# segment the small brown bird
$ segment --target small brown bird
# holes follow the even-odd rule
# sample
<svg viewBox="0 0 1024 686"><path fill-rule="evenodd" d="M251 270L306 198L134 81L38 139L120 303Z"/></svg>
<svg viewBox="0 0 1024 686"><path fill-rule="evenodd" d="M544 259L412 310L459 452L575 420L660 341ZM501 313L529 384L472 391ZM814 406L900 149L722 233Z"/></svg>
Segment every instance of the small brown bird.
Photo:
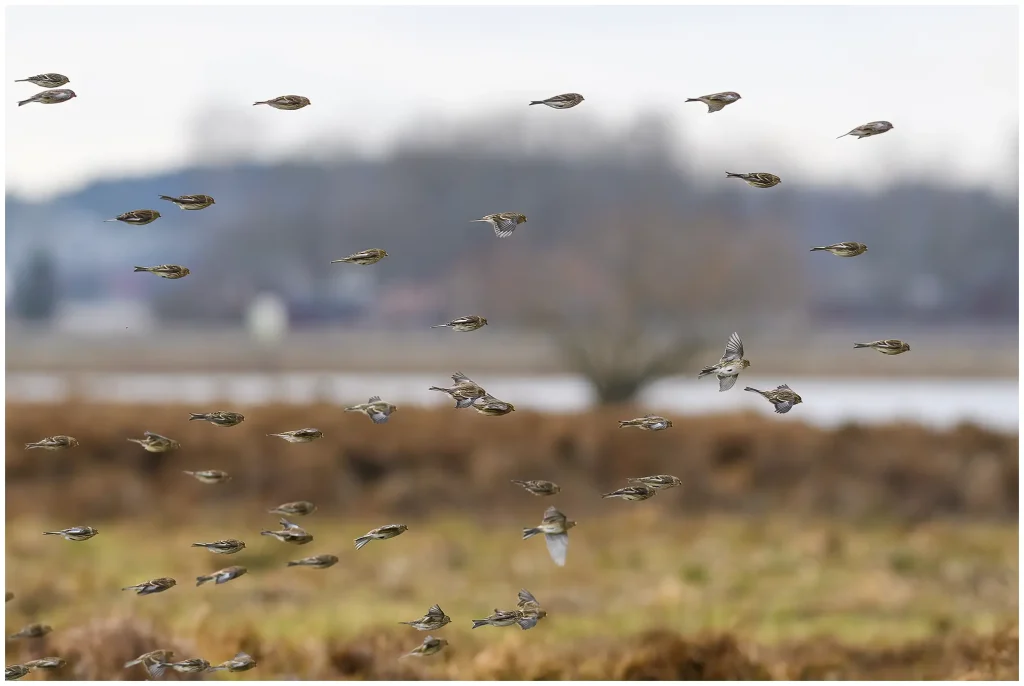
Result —
<svg viewBox="0 0 1024 686"><path fill-rule="evenodd" d="M555 109L568 109L577 106L586 99L581 94L575 93L567 93L554 96L544 100L530 101L529 106L542 104Z"/></svg>
<svg viewBox="0 0 1024 686"><path fill-rule="evenodd" d="M444 392L450 396L455 402L455 409L464 409L470 407L474 401L486 395L485 389L474 382L467 376L460 372L456 372L451 377L455 383L454 387L447 388L432 386L427 390Z"/></svg>
<svg viewBox="0 0 1024 686"><path fill-rule="evenodd" d="M280 524L283 528L279 531L274 531L264 530L260 534L271 536L284 543L290 543L298 545L303 545L313 541L313 535L309 533L301 527L291 522L284 518L280 518Z"/></svg>
<svg viewBox="0 0 1024 686"><path fill-rule="evenodd" d="M51 90L46 90L36 94L25 100L17 102L19 107L29 103L36 102L43 104L56 104L66 102L73 98L77 97L76 93L69 89L53 89Z"/></svg>
<svg viewBox="0 0 1024 686"><path fill-rule="evenodd" d="M750 366L750 362L744 358L744 348L738 333L734 332L728 339L723 355L718 363L704 368L698 375L698 379L711 374L715 374L720 382L720 393L731 389L737 381L739 373Z"/></svg>
<svg viewBox="0 0 1024 686"><path fill-rule="evenodd" d="M869 250L865 244L857 242L842 242L826 246L816 247L812 247L809 251L827 251L839 257L856 257Z"/></svg>
<svg viewBox="0 0 1024 686"><path fill-rule="evenodd" d="M637 501L649 499L656 494L656 489L646 485L641 484L636 486L628 486L602 495L602 498L619 498L629 501Z"/></svg>
<svg viewBox="0 0 1024 686"><path fill-rule="evenodd" d="M168 577L162 577L131 586L125 587L121 589L122 591L129 590L135 590L137 595L142 596L163 592L170 589L176 585L176 580Z"/></svg>
<svg viewBox="0 0 1024 686"><path fill-rule="evenodd" d="M214 672L224 670L231 672L238 672L247 671L257 666L257 662L249 655L243 651L239 651L233 658L218 665L209 667L207 671Z"/></svg>
<svg viewBox="0 0 1024 686"><path fill-rule="evenodd" d="M174 280L186 277L190 274L190 269L185 266L164 264L150 267L134 266L134 272L147 272L155 274L163 278Z"/></svg>
<svg viewBox="0 0 1024 686"><path fill-rule="evenodd" d="M470 315L457 318L443 324L433 326L430 328L450 328L454 331L459 332L468 332L477 330L488 324L488 320L486 318L474 315Z"/></svg>
<svg viewBox="0 0 1024 686"><path fill-rule="evenodd" d="M152 678L157 679L161 677L168 667L179 673L198 673L207 671L210 667L210 663L206 660L201 658L194 658L176 662L153 661L146 664L148 670Z"/></svg>
<svg viewBox="0 0 1024 686"><path fill-rule="evenodd" d="M886 121L874 121L855 128L836 138L840 138L851 135L855 136L859 139L882 134L894 128L890 122Z"/></svg>
<svg viewBox="0 0 1024 686"><path fill-rule="evenodd" d="M408 530L407 524L389 524L370 531L354 540L356 550L359 550L372 540L386 540L397 536Z"/></svg>
<svg viewBox="0 0 1024 686"><path fill-rule="evenodd" d="M504 213L489 214L480 219L472 220L472 222L487 222L491 224L497 237L500 238L510 237L519 224L527 222L527 218L524 214L513 212L502 212Z"/></svg>
<svg viewBox="0 0 1024 686"><path fill-rule="evenodd" d="M523 529L523 540L527 539L541 533L545 535L547 547L552 560L559 566L565 565L569 540L568 535L568 530L576 526L577 522L569 519L555 507L551 506L545 511L543 519L538 527Z"/></svg>
<svg viewBox="0 0 1024 686"><path fill-rule="evenodd" d="M16 633L9 636L8 639L36 638L40 638L52 632L52 627L48 625L35 623L26 626Z"/></svg>
<svg viewBox="0 0 1024 686"><path fill-rule="evenodd" d="M76 526L59 531L51 532L43 532L43 535L58 535L69 541L86 541L99 533L98 529L88 526Z"/></svg>
<svg viewBox="0 0 1024 686"><path fill-rule="evenodd" d="M190 413L189 421L198 420L206 421L218 427L230 427L235 426L244 421L245 417L239 413L227 411L217 411L208 413Z"/></svg>
<svg viewBox="0 0 1024 686"><path fill-rule="evenodd" d="M631 427L635 427L642 430L655 431L665 430L673 426L672 421L663 417L653 414L649 414L642 417L629 420L619 420L619 428Z"/></svg>
<svg viewBox="0 0 1024 686"><path fill-rule="evenodd" d="M403 657L411 657L409 656L421 657L433 655L441 651L444 647L448 645L448 641L444 638L439 639L428 635L420 646L414 649Z"/></svg>
<svg viewBox="0 0 1024 686"><path fill-rule="evenodd" d="M33 449L37 448L52 451L71 448L79 445L79 441L73 437L62 435L55 436L44 438L34 443L29 443L25 444L25 449Z"/></svg>
<svg viewBox="0 0 1024 686"><path fill-rule="evenodd" d="M247 568L239 566L230 566L214 572L208 575L204 575L196 577L196 587L200 586L209 581L214 581L217 586L239 577L247 573Z"/></svg>
<svg viewBox="0 0 1024 686"><path fill-rule="evenodd" d="M25 663L25 666L31 669L56 670L64 667L68 663L63 658L57 657L45 657L43 658L35 659Z"/></svg>
<svg viewBox="0 0 1024 686"><path fill-rule="evenodd" d="M338 562L339 558L334 555L327 554L303 558L299 560L291 561L287 563L287 567L298 566L303 566L318 569L326 569L333 566Z"/></svg>
<svg viewBox="0 0 1024 686"><path fill-rule="evenodd" d="M162 453L179 449L181 444L177 441L169 438L152 432L146 431L143 439L137 439L129 438L127 441L137 443L147 451L153 453Z"/></svg>
<svg viewBox="0 0 1024 686"><path fill-rule="evenodd" d="M174 655L174 650L158 649L141 655L135 659L129 661L124 664L124 668L127 669L139 664L143 664L153 662L164 662L172 659Z"/></svg>
<svg viewBox="0 0 1024 686"><path fill-rule="evenodd" d="M129 224L140 226L150 224L162 216L159 211L147 209L141 209L123 213L114 218L105 220L103 222L111 222L118 221Z"/></svg>
<svg viewBox="0 0 1024 686"><path fill-rule="evenodd" d="M208 195L202 194L195 194L193 195L185 195L177 197L173 196L159 195L160 199L175 203L181 210L202 210L216 203L214 198Z"/></svg>
<svg viewBox="0 0 1024 686"><path fill-rule="evenodd" d="M361 265L371 265L376 263L389 256L386 250L378 248L373 248L358 252L343 258L331 261L331 263L353 263Z"/></svg>
<svg viewBox="0 0 1024 686"><path fill-rule="evenodd" d="M522 610L525 610L529 608L540 608L540 605L532 593L525 589L521 589L518 595L518 600L517 607Z"/></svg>
<svg viewBox="0 0 1024 686"><path fill-rule="evenodd" d="M529 492L537 496L542 496L555 495L561 491L561 487L553 482L541 480L531 480L527 481L515 480L511 480L512 483L519 485Z"/></svg>
<svg viewBox="0 0 1024 686"><path fill-rule="evenodd" d="M781 179L777 176L773 174L760 172L756 173L735 173L725 172L727 178L739 178L745 181L748 185L758 188L769 188L781 184Z"/></svg>
<svg viewBox="0 0 1024 686"><path fill-rule="evenodd" d="M174 655L174 650L159 649L141 655L135 659L129 661L124 664L124 668L127 669L138 664L143 664L153 662L164 662L172 659Z"/></svg>
<svg viewBox="0 0 1024 686"><path fill-rule="evenodd" d="M15 80L15 82L28 82L40 87L49 89L56 88L65 85L71 81L67 77L58 73L46 73L33 76L23 79Z"/></svg>
<svg viewBox="0 0 1024 686"><path fill-rule="evenodd" d="M309 501L295 501L280 505L268 511L268 513L289 516L305 516L313 513L317 510L317 506L313 503Z"/></svg>
<svg viewBox="0 0 1024 686"><path fill-rule="evenodd" d="M741 99L740 93L728 91L701 96L697 98L687 98L685 102L701 102L707 105L708 109L708 113L716 112L722 110L724 107Z"/></svg>
<svg viewBox="0 0 1024 686"><path fill-rule="evenodd" d="M362 412L366 414L374 424L382 424L387 422L390 415L398 409L395 405L381 400L380 396L371 396L367 403L353 406L345 408L344 412Z"/></svg>
<svg viewBox="0 0 1024 686"><path fill-rule="evenodd" d="M429 608L424 616L416 620L408 622L399 622L399 624L408 625L422 631L432 631L440 629L451 621L450 617L444 613L437 603Z"/></svg>
<svg viewBox="0 0 1024 686"><path fill-rule="evenodd" d="M902 340L896 339L888 339L865 343L854 343L854 349L865 348L871 348L876 350L881 353L888 355L895 355L910 351L910 345Z"/></svg>
<svg viewBox="0 0 1024 686"><path fill-rule="evenodd" d="M18 680L30 673L30 668L24 665L18 664L5 667L5 680Z"/></svg>
<svg viewBox="0 0 1024 686"><path fill-rule="evenodd" d="M258 101L252 104L257 105L265 104L280 110L297 110L307 106L311 105L311 101L307 97L295 95L287 95L264 101Z"/></svg>
<svg viewBox="0 0 1024 686"><path fill-rule="evenodd" d="M784 384L772 390L761 391L751 387L747 387L743 390L757 393L761 395L771 402L775 407L775 412L782 414L789 412L796 404L802 403L802 399L799 395L792 391L788 385Z"/></svg>
<svg viewBox="0 0 1024 686"><path fill-rule="evenodd" d="M641 483L656 490L660 490L675 487L681 485L681 481L678 477L670 475L656 475L636 478L628 478L627 481Z"/></svg>
<svg viewBox="0 0 1024 686"><path fill-rule="evenodd" d="M231 476L226 472L219 470L202 470L200 471L184 471L184 473L194 477L202 483L211 484L221 483L230 480Z"/></svg>
<svg viewBox="0 0 1024 686"><path fill-rule="evenodd" d="M194 543L190 546L204 548L213 553L222 554L234 554L246 548L246 544L243 541L235 539L226 539L207 543Z"/></svg>
<svg viewBox="0 0 1024 686"><path fill-rule="evenodd" d="M544 618L548 614L543 609L532 607L528 610L514 610L504 611L496 608L491 616L478 620L473 620L473 629L488 625L498 627L510 626L516 624L524 631L534 627L540 619Z"/></svg>
<svg viewBox="0 0 1024 686"><path fill-rule="evenodd" d="M471 407L479 413L488 416L503 416L515 411L515 406L511 403L500 400L488 393L483 396L473 401Z"/></svg>
<svg viewBox="0 0 1024 686"><path fill-rule="evenodd" d="M290 443L308 443L323 437L323 433L319 430L315 428L304 428L302 429L273 434L267 436L278 437Z"/></svg>

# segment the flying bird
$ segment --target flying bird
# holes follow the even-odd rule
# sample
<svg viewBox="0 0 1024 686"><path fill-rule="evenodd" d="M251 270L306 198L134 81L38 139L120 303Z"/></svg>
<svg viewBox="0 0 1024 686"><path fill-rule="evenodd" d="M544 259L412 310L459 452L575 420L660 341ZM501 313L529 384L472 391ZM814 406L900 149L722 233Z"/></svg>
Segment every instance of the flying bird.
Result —
<svg viewBox="0 0 1024 686"><path fill-rule="evenodd" d="M162 216L159 211L147 209L140 209L126 212L114 218L104 220L104 222L111 222L118 221L124 223L140 226L150 224Z"/></svg>
<svg viewBox="0 0 1024 686"><path fill-rule="evenodd" d="M809 251L827 251L839 257L856 257L869 250L865 244L857 242L842 242L826 246L812 247Z"/></svg>
<svg viewBox="0 0 1024 686"><path fill-rule="evenodd" d="M720 382L720 393L731 389L735 384L741 371L750 366L750 362L744 358L743 342L735 331L728 339L723 356L718 363L704 368L698 375L698 379L711 374L715 374Z"/></svg>
<svg viewBox="0 0 1024 686"><path fill-rule="evenodd" d="M348 407L343 411L350 412L362 412L366 414L374 424L381 424L386 423L391 414L398 410L397 406L381 400L380 396L371 396L367 403Z"/></svg>
<svg viewBox="0 0 1024 686"><path fill-rule="evenodd" d="M99 533L98 529L90 526L77 526L61 530L62 531L43 532L43 535L58 535L69 541L84 541L93 537Z"/></svg>
<svg viewBox="0 0 1024 686"><path fill-rule="evenodd" d="M644 430L653 431L658 431L665 430L673 426L673 421L660 416L652 414L647 414L642 417L628 420L619 420L619 428L634 427Z"/></svg>
<svg viewBox="0 0 1024 686"><path fill-rule="evenodd" d="M159 649L148 652L136 658L125 663L123 668L128 669L136 665L154 662L164 662L172 659L175 651L166 649Z"/></svg>
<svg viewBox="0 0 1024 686"><path fill-rule="evenodd" d="M146 431L142 439L129 438L128 441L136 443L143 447L147 452L156 453L162 453L179 449L181 444L177 441L169 438L152 432Z"/></svg>
<svg viewBox="0 0 1024 686"><path fill-rule="evenodd" d="M741 99L741 95L736 92L729 91L706 95L695 98L687 98L685 102L701 102L707 105L708 109L708 113L716 112L733 103Z"/></svg>
<svg viewBox="0 0 1024 686"><path fill-rule="evenodd" d="M404 657L411 657L409 656L421 657L433 655L441 651L444 647L448 645L448 641L444 638L439 639L428 635L424 640L422 644L405 655Z"/></svg>
<svg viewBox="0 0 1024 686"><path fill-rule="evenodd" d="M865 348L871 348L881 353L888 355L895 355L910 351L910 345L902 340L896 339L888 339L865 343L854 343L854 349Z"/></svg>
<svg viewBox="0 0 1024 686"><path fill-rule="evenodd" d="M26 626L17 632L9 636L8 639L35 638L40 638L52 632L52 627L48 625L35 623Z"/></svg>
<svg viewBox="0 0 1024 686"><path fill-rule="evenodd" d="M214 198L208 195L202 194L195 194L193 195L184 195L179 197L163 195L158 196L161 199L175 203L181 210L202 210L216 203Z"/></svg>
<svg viewBox="0 0 1024 686"><path fill-rule="evenodd" d="M552 560L559 566L565 566L568 544L568 530L576 526L577 522L569 519L555 507L551 506L545 511L543 519L538 527L523 529L523 540L527 539L541 533L545 535L547 547Z"/></svg>
<svg viewBox="0 0 1024 686"><path fill-rule="evenodd" d="M256 660L242 650L231 659L224 662L217 666L212 666L208 668L208 672L214 672L224 670L231 672L238 672L247 671L257 666Z"/></svg>
<svg viewBox="0 0 1024 686"><path fill-rule="evenodd" d="M77 97L76 93L69 89L54 89L43 91L34 95L27 99L18 102L19 107L29 103L36 102L43 104L56 104L66 102L73 98Z"/></svg>
<svg viewBox="0 0 1024 686"><path fill-rule="evenodd" d="M511 403L500 400L488 393L483 396L474 400L471 406L474 410L481 414L488 416L503 416L515 411L515 406Z"/></svg>
<svg viewBox="0 0 1024 686"><path fill-rule="evenodd" d="M480 219L472 220L472 222L486 222L491 224L497 237L504 238L511 236L519 224L525 223L528 219L524 214L513 212L502 212L504 213L489 214Z"/></svg>
<svg viewBox="0 0 1024 686"><path fill-rule="evenodd" d="M450 617L444 613L437 603L429 608L424 616L416 620L408 622L399 622L399 624L408 625L422 631L434 631L440 629L451 621Z"/></svg>
<svg viewBox="0 0 1024 686"><path fill-rule="evenodd" d="M547 612L539 608L532 607L526 610L500 610L496 608L493 614L486 618L473 621L473 629L483 626L505 627L506 626L519 625L522 630L527 630L534 627L540 619L545 617Z"/></svg>
<svg viewBox="0 0 1024 686"><path fill-rule="evenodd" d="M542 104L555 109L568 109L577 106L586 99L581 94L575 93L565 93L542 100L530 101L529 106Z"/></svg>
<svg viewBox="0 0 1024 686"><path fill-rule="evenodd" d="M297 110L307 106L311 105L311 101L307 97L295 95L287 95L264 101L258 101L252 104L257 105L265 104L280 110Z"/></svg>
<svg viewBox="0 0 1024 686"><path fill-rule="evenodd" d="M459 332L468 332L477 330L488 324L488 320L484 317L473 315L469 315L456 318L446 323L432 326L431 328L450 328L454 331Z"/></svg>
<svg viewBox="0 0 1024 686"><path fill-rule="evenodd" d="M186 267L178 265L170 265L167 264L148 267L140 266L134 266L134 272L147 272L155 274L163 278L174 280L186 277L190 274L190 269Z"/></svg>
<svg viewBox="0 0 1024 686"><path fill-rule="evenodd" d="M135 585L122 588L121 591L130 590L135 590L137 595L142 596L163 592L170 589L176 585L176 580L168 577L163 577L143 582Z"/></svg>
<svg viewBox="0 0 1024 686"><path fill-rule="evenodd" d="M225 539L212 542L204 543L193 543L190 547L198 547L207 549L210 552L220 554L234 554L246 548L246 544L243 541L235 539Z"/></svg>
<svg viewBox="0 0 1024 686"><path fill-rule="evenodd" d="M260 534L271 536L284 543L290 543L298 545L303 545L313 541L313 536L301 527L283 518L278 521L283 529L279 531L274 531L264 530Z"/></svg>
<svg viewBox="0 0 1024 686"><path fill-rule="evenodd" d="M681 481L678 477L670 475L656 475L636 478L628 478L627 481L635 482L643 484L656 490L660 490L675 487L681 485Z"/></svg>
<svg viewBox="0 0 1024 686"><path fill-rule="evenodd" d="M521 589L518 595L518 599L517 608L524 610L533 607L539 608L541 606L532 593L525 589Z"/></svg>
<svg viewBox="0 0 1024 686"><path fill-rule="evenodd" d="M35 659L25 663L24 666L33 669L54 670L62 668L68 663L63 658L57 657L42 657L44 658Z"/></svg>
<svg viewBox="0 0 1024 686"><path fill-rule="evenodd" d="M758 393L764 397L775 406L775 413L784 414L788 412L797 404L802 403L802 399L799 395L792 391L788 385L784 384L772 390L761 391L751 387L747 387L743 390Z"/></svg>
<svg viewBox="0 0 1024 686"><path fill-rule="evenodd" d="M354 540L356 550L359 550L372 540L386 540L397 536L407 531L408 527L404 524L389 524L370 531Z"/></svg>
<svg viewBox="0 0 1024 686"><path fill-rule="evenodd" d="M272 509L268 510L268 513L289 516L304 516L312 514L317 510L317 506L313 503L309 501L296 501L282 504Z"/></svg>
<svg viewBox="0 0 1024 686"><path fill-rule="evenodd" d="M145 664L152 678L159 679L164 673L168 667L179 673L191 674L205 672L210 668L210 664L207 660L200 658L193 658L175 662L152 661Z"/></svg>
<svg viewBox="0 0 1024 686"><path fill-rule="evenodd" d="M886 121L874 121L855 128L837 138L853 135L859 139L882 134L894 128L890 122Z"/></svg>
<svg viewBox="0 0 1024 686"><path fill-rule="evenodd" d="M202 470L200 471L184 471L183 473L188 474L203 483L210 484L215 484L230 480L231 476L226 472L219 470Z"/></svg>
<svg viewBox="0 0 1024 686"><path fill-rule="evenodd" d="M376 263L389 256L386 250L378 248L373 248L358 252L343 258L331 261L331 263L353 263L361 265L371 265Z"/></svg>
<svg viewBox="0 0 1024 686"><path fill-rule="evenodd" d="M235 412L225 411L216 411L208 413L190 413L189 421L197 420L206 421L218 427L232 427L244 421L244 415Z"/></svg>
<svg viewBox="0 0 1024 686"><path fill-rule="evenodd" d="M456 409L464 409L470 407L474 401L486 395L486 391L461 372L456 372L451 377L455 385L449 388L432 386L427 390L444 392L454 400Z"/></svg>
<svg viewBox="0 0 1024 686"><path fill-rule="evenodd" d="M48 451L52 451L66 449L78 446L79 442L76 438L62 435L55 436L44 438L37 442L24 444L26 449L43 449Z"/></svg>
<svg viewBox="0 0 1024 686"><path fill-rule="evenodd" d="M748 185L758 188L769 188L781 184L781 179L774 174L761 172L751 173L735 173L725 172L727 178L739 178L745 181Z"/></svg>
<svg viewBox="0 0 1024 686"><path fill-rule="evenodd" d="M230 566L207 575L196 576L196 587L200 586L210 581L214 581L217 586L239 577L247 573L247 568L239 566Z"/></svg>
<svg viewBox="0 0 1024 686"><path fill-rule="evenodd" d="M529 492L537 496L542 496L555 495L561 491L561 487L553 482L541 480L531 480L527 481L515 480L511 480L512 483L519 485Z"/></svg>
<svg viewBox="0 0 1024 686"><path fill-rule="evenodd" d="M28 82L40 87L48 89L57 88L70 82L70 78L58 73L45 73L22 79L15 80L15 82Z"/></svg>
<svg viewBox="0 0 1024 686"><path fill-rule="evenodd" d="M336 564L340 559L334 555L327 554L303 558L299 560L291 561L287 563L287 567L297 566L301 566L319 569L326 569Z"/></svg>
<svg viewBox="0 0 1024 686"><path fill-rule="evenodd" d="M602 498L619 498L629 501L637 501L649 499L655 495L657 490L647 485L641 484L634 486L628 486L602 495Z"/></svg>
<svg viewBox="0 0 1024 686"><path fill-rule="evenodd" d="M268 434L268 436L277 437L281 438L290 443L308 443L323 437L323 433L319 430L314 428L305 428L296 430L273 434Z"/></svg>
<svg viewBox="0 0 1024 686"><path fill-rule="evenodd" d="M18 664L5 667L5 680L18 680L30 673L30 668L24 665Z"/></svg>

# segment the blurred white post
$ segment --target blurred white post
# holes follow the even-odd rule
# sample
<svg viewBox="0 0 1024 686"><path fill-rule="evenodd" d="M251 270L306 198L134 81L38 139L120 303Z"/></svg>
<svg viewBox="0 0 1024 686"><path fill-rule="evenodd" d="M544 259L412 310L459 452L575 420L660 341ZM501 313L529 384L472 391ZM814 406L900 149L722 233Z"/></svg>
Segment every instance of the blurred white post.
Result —
<svg viewBox="0 0 1024 686"><path fill-rule="evenodd" d="M256 342L261 350L262 369L258 371L272 375L270 386L274 386L276 381L281 384L281 389L273 395L282 398L285 380L281 377L279 367L278 345L287 333L288 327L288 319L287 306L281 297L273 293L259 293L250 303L246 313L246 327L252 340Z"/></svg>

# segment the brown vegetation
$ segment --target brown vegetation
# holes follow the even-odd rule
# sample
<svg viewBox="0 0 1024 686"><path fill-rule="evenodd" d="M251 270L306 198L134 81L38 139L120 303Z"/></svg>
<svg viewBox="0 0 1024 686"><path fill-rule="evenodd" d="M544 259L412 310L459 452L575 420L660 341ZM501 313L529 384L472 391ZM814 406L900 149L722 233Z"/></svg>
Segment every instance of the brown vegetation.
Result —
<svg viewBox="0 0 1024 686"><path fill-rule="evenodd" d="M419 517L453 511L521 516L542 504L509 483L509 479L549 479L564 486L558 503L580 516L607 510L607 503L596 497L636 475L667 473L682 477L683 486L661 501L682 512L796 513L893 518L915 521L946 515L1015 519L1018 511L1018 438L965 425L943 433L913 425L874 427L849 425L828 431L796 422L743 414L676 419L674 429L656 433L617 428L617 421L638 410L619 408L572 416L517 412L501 418L483 417L471 411L400 409L386 426L372 425L364 415L343 413L337 406L194 407L174 406L7 405L7 515L43 511L53 520L96 521L145 511L179 516L197 508L237 508L240 501L271 505L292 500L313 500L329 513L383 513ZM176 438L183 446L176 452L156 456L125 440L147 430ZM187 422L189 412L228 409L244 412L247 421L235 428L218 428L204 422ZM59 432L79 438L81 445L66 452L25 451L24 444ZM323 429L326 438L311 444L289 444L265 434L309 426ZM181 470L224 469L234 480L217 486L199 484Z"/></svg>

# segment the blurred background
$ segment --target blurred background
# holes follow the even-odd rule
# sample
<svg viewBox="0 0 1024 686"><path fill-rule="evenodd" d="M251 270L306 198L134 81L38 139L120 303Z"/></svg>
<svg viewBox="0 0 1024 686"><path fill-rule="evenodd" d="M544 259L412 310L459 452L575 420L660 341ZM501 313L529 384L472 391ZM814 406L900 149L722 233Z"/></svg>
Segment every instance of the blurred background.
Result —
<svg viewBox="0 0 1024 686"><path fill-rule="evenodd" d="M21 7L7 12L6 326L8 635L36 620L55 627L48 638L7 642L8 663L56 653L70 660L59 678L141 678L120 668L126 659L163 646L218 662L245 648L262 662L251 678L863 678L1016 678L1018 583L1018 93L1016 8L666 7L143 8ZM452 618L447 653L412 665L394 661L424 636L396 622L414 620L436 601ZM437 387L461 370L518 410L499 419L455 409ZM554 567L540 542L518 540L552 503L577 520L566 568ZM296 548L260 536L273 505L301 498L320 507L304 520L316 541ZM470 628L469 620L512 605L526 586L550 613L534 630ZM753 365L728 393L696 372L717 360L734 330ZM50 70L66 74L79 98L57 107L15 105L39 88L12 80ZM631 476L675 473L684 484L639 504L599 498ZM401 408L383 427L341 410L374 394ZM805 401L785 416L742 387L772 388L787 382ZM354 553L352 538L390 521L408 523L409 533ZM472 219L508 210L530 217L509 239ZM149 430L180 440L181 451L155 456L127 441ZM618 431L617 421L650 412L672 417L672 431ZM192 588L191 578L234 563L250 572L227 586ZM189 412L243 411L247 421L227 430L187 420ZM158 576L177 577L177 589L139 599L118 589ZM715 115L684 99L726 89L744 98ZM23 444L54 434L74 435L82 444L68 452L23 451ZM90 524L103 533L83 544L39 536L39 532ZM894 358L852 346L885 337L907 340L913 351ZM291 446L265 434L311 426L326 433L319 443ZM189 543L239 537L249 544L239 555L213 556ZM250 104L288 93L309 96L313 105L293 113ZM784 183L765 191L725 177L725 172L775 172ZM193 273L177 282L132 272L133 265L187 265ZM329 571L285 568L286 560L330 552L342 561ZM559 496L537 499L508 481L547 478L563 486ZM808 249L841 241L866 242L870 251L851 260ZM158 195L211 194L213 207L184 213ZM570 90L587 98L568 112L525 105ZM855 126L883 118L896 126L881 137L835 139ZM429 327L471 313L491 322L472 334ZM373 246L391 255L372 267L329 262ZM144 207L163 216L143 228L102 221ZM218 468L233 475L226 484L200 485L181 471Z"/></svg>

